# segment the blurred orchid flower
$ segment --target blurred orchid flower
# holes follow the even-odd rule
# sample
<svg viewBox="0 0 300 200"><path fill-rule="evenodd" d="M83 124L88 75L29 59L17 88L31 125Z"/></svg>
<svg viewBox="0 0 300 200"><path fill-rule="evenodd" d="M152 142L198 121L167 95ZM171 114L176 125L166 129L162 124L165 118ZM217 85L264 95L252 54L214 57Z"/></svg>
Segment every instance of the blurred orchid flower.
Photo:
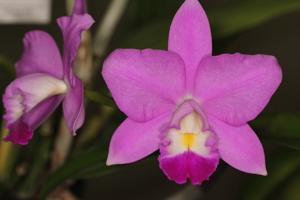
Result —
<svg viewBox="0 0 300 200"><path fill-rule="evenodd" d="M194 184L200 184L209 177L216 169L220 158L233 167L244 172L263 175L267 175L263 147L255 133L247 123L252 120L262 111L281 82L282 76L280 66L274 57L266 55L225 54L212 57L212 44L211 33L207 17L203 9L197 0L186 0L175 15L170 29L168 51L147 49L146 50L120 49L113 52L105 61L102 73L107 84L118 106L128 117L115 132L111 140L107 164L123 164L137 161L160 149L159 163L161 168L168 178L180 184L184 183L189 179Z"/></svg>
<svg viewBox="0 0 300 200"><path fill-rule="evenodd" d="M72 68L80 43L81 32L88 29L94 22L91 16L86 13L85 0L76 0L73 11L71 16L64 16L57 19L57 22L62 32L64 41L64 49L62 58L54 39L48 33L41 31L32 31L26 34L23 40L24 46L24 51L22 57L16 64L16 71L17 77L6 89L3 99L4 106L6 111L4 117L8 129L10 133L4 140L10 141L16 144L26 145L32 137L34 131L56 108L63 101L63 106L64 116L71 133L75 135L77 129L81 127L84 121L84 102L83 83L74 73Z"/></svg>

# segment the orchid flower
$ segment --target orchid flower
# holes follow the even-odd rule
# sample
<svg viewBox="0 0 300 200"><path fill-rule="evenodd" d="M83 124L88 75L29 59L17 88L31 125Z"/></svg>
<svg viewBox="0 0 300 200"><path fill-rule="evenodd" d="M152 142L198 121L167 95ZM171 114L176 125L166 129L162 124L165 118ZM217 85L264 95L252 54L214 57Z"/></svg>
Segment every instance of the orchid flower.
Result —
<svg viewBox="0 0 300 200"><path fill-rule="evenodd" d="M84 102L83 83L74 73L72 68L80 43L81 32L88 29L94 22L91 16L86 13L85 0L76 0L74 8L71 16L64 16L57 19L57 22L62 32L64 41L64 49L62 58L54 39L48 33L41 31L32 31L26 34L23 40L24 46L24 51L22 57L16 64L16 70L17 78L6 88L3 100L5 111L4 119L8 128L10 133L4 140L10 141L16 144L26 145L32 137L34 131L56 108L63 101L63 110L67 125L71 133L75 135L77 129L81 127L84 121Z"/></svg>
<svg viewBox="0 0 300 200"><path fill-rule="evenodd" d="M208 19L203 9L197 0L186 0L174 17L169 34L168 51L148 49L144 50L128 49L117 49L105 60L102 73L109 89L120 110L125 113L128 117L117 129L111 139L107 165L132 163L145 157L157 150L160 149L159 165L168 178L180 184L184 183L189 179L192 184L199 184L208 179L216 169L221 158L233 167L243 172L263 175L267 175L263 147L255 133L247 123L252 120L263 110L278 87L282 78L281 68L274 56L261 55L225 54L212 56L212 39Z"/></svg>

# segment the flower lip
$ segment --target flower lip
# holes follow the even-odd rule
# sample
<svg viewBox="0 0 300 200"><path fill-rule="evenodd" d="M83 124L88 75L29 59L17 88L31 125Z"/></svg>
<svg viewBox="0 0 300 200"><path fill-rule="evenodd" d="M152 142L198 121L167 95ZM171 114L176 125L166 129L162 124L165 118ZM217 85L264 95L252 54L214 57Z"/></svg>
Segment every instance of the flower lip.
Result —
<svg viewBox="0 0 300 200"><path fill-rule="evenodd" d="M32 130L28 127L26 123L25 123L21 120L17 120L14 124L9 126L8 128L10 129L11 133L3 139L6 141L10 141L16 144L25 145L27 145L29 140L31 139L33 135L32 134Z"/></svg>
<svg viewBox="0 0 300 200"><path fill-rule="evenodd" d="M195 143L196 138L196 134L194 133L184 133L182 138L181 140L183 141L181 141L183 144L185 146L190 150L193 146Z"/></svg>
<svg viewBox="0 0 300 200"><path fill-rule="evenodd" d="M165 157L159 156L159 165L161 169L169 179L174 181L179 184L185 184L188 178L193 185L199 185L204 181L209 179L209 178L217 168L219 161L219 157L217 156L205 158L191 151L187 151L183 153L172 157Z"/></svg>
<svg viewBox="0 0 300 200"><path fill-rule="evenodd" d="M24 113L27 113L37 105L49 97L57 95L62 95L67 92L68 88L65 82L48 75L44 74L36 73L38 74L33 74L21 77L12 82L7 88L3 97L3 101L6 112L4 118L8 125L9 125L15 122L20 118L21 118Z"/></svg>
<svg viewBox="0 0 300 200"><path fill-rule="evenodd" d="M211 174L216 170L220 156L217 147L218 143L218 139L214 132L207 127L205 127L205 117L196 110L198 106L193 100L189 100L179 107L173 117L175 117L177 122L176 127L170 127L161 134L160 153L159 159L160 167L170 180L173 180L180 184L185 183L189 179L192 184L201 184L204 180L208 180Z"/></svg>
<svg viewBox="0 0 300 200"><path fill-rule="evenodd" d="M161 154L168 154L168 156L175 155L187 151L191 151L195 152L200 155L206 157L217 153L217 145L218 141L216 136L212 130L203 128L205 124L200 114L194 110L182 116L178 127L174 128L175 127L170 127L164 131L161 135Z"/></svg>

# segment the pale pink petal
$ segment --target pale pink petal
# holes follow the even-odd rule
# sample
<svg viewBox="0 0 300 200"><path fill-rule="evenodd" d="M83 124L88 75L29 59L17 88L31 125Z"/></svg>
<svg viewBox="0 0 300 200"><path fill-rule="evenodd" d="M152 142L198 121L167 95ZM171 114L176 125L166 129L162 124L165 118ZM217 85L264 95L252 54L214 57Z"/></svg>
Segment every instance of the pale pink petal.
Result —
<svg viewBox="0 0 300 200"><path fill-rule="evenodd" d="M34 73L45 73L53 76L57 78L62 78L63 74L63 68L61 56L59 51L54 40L48 33L41 31L32 31L27 33L24 37L23 42L24 47L23 54L20 60L16 64L16 72L18 77Z"/></svg>
<svg viewBox="0 0 300 200"><path fill-rule="evenodd" d="M218 148L220 156L223 160L233 167L239 170L244 172L262 175L266 175L267 173L265 163L265 157L263 147L261 143L255 133L248 124L237 127L231 126L213 117L209 117L209 121L212 129L218 137Z"/></svg>
<svg viewBox="0 0 300 200"><path fill-rule="evenodd" d="M24 114L22 117L22 121L30 127L30 129L34 130L40 126L55 110L59 105L64 97L63 95L57 95L49 97L42 101L34 107L28 112L24 113Z"/></svg>
<svg viewBox="0 0 300 200"><path fill-rule="evenodd" d="M200 63L196 76L195 83L194 95L198 98L202 105L204 112L228 123L232 125L242 125L255 118L263 110L278 87L282 79L282 75L280 67L277 61L274 57L265 55L253 55L231 54L224 54L219 56L207 57Z"/></svg>
<svg viewBox="0 0 300 200"><path fill-rule="evenodd" d="M85 14L85 2L81 0L77 0L75 3L73 12L75 12L70 16L66 16L58 18L57 22L63 34L64 43L64 47L63 62L65 71L65 78L69 84L69 90L64 100L63 105L64 115L69 129L74 136L77 129L81 127L84 121L85 114L84 105L84 89L82 81L78 78L76 76L73 71L73 66L81 40L81 33L86 30L89 29L94 22L93 18L89 14Z"/></svg>
<svg viewBox="0 0 300 200"><path fill-rule="evenodd" d="M137 121L146 121L160 115L173 109L176 103L184 93L185 89L185 74L183 62L179 56L173 53L165 51L148 49L146 50L120 49L115 51L108 57L104 63L102 74L119 108L129 117Z"/></svg>
<svg viewBox="0 0 300 200"><path fill-rule="evenodd" d="M76 131L83 125L85 116L84 101L84 87L82 81L76 77L73 78L76 78L74 83L73 86L70 86L69 90L65 97L63 101L63 106L64 116L71 134L76 135Z"/></svg>
<svg viewBox="0 0 300 200"><path fill-rule="evenodd" d="M150 121L141 123L132 120L128 118L124 121L114 133L110 143L109 152L107 161L107 165L132 163L139 160L158 150L160 141L159 135L161 134L161 130L168 120L169 120L170 114L165 114Z"/></svg>
<svg viewBox="0 0 300 200"><path fill-rule="evenodd" d="M159 159L160 167L166 175L170 180L174 180L176 183L181 184L186 183L189 178L193 185L197 185L202 183L204 181L209 179L209 178L217 168L219 160L218 156L212 157L204 157L190 151L174 156L170 157L166 156L160 156Z"/></svg>
<svg viewBox="0 0 300 200"><path fill-rule="evenodd" d="M64 46L63 63L65 71L65 76L69 81L71 85L75 84L74 82L76 81L74 77L74 73L72 71L73 63L76 57L78 49L80 45L81 39L81 33L86 30L89 29L94 22L93 18L88 14L76 15L78 14L74 14L70 16L64 16L57 19L57 22L63 34Z"/></svg>
<svg viewBox="0 0 300 200"><path fill-rule="evenodd" d="M198 0L186 0L181 7L177 12L174 18L170 29L168 49L177 53L182 57L186 65L187 77L188 77L187 81L189 86L191 86L195 72L199 63L204 56L211 55L212 51L212 43L210 27L207 16L206 15Z"/></svg>

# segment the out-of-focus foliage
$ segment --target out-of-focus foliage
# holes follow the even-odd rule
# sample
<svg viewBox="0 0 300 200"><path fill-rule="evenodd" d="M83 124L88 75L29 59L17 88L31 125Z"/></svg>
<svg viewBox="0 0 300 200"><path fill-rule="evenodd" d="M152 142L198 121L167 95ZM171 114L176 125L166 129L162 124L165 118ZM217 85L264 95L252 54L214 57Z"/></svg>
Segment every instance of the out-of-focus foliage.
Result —
<svg viewBox="0 0 300 200"><path fill-rule="evenodd" d="M79 154L75 156L54 172L47 180L42 189L41 194L41 198L44 199L48 194L50 192L56 187L62 183L69 179L79 179L93 177L97 176L102 175L111 171L113 169L108 169L105 164L106 158L105 152L101 151L97 150L89 150L85 152Z"/></svg>
<svg viewBox="0 0 300 200"><path fill-rule="evenodd" d="M268 177L252 177L251 180L246 183L244 187L245 188L241 193L241 200L251 200L280 199L288 200L287 196L288 194L284 193L284 190L286 190L286 183L289 183L294 187L300 186L299 182L295 181L290 183L290 180L293 179L295 174L299 173L300 161L299 151L294 151L282 149L278 149L278 150L274 152L268 161ZM283 192L281 197L286 196L286 198L279 198L278 194L282 193Z"/></svg>
<svg viewBox="0 0 300 200"><path fill-rule="evenodd" d="M244 0L242 1L237 1L220 8L209 11L208 12L209 17L213 30L214 39L224 38L224 37L232 35L244 30L254 27L263 23L280 15L300 9L300 0L287 0L283 1L271 0Z"/></svg>
<svg viewBox="0 0 300 200"><path fill-rule="evenodd" d="M300 150L300 114L280 114L270 117L264 117L260 118L254 122L254 126L260 129L261 137L267 141L269 141L277 143L292 148L299 150Z"/></svg>
<svg viewBox="0 0 300 200"><path fill-rule="evenodd" d="M0 56L0 64L2 73L5 74L13 75L14 73L13 63L7 58L3 56Z"/></svg>
<svg viewBox="0 0 300 200"><path fill-rule="evenodd" d="M85 96L87 99L97 103L101 105L110 106L108 107L113 107L113 108L117 106L115 104L111 97L107 95L103 92L99 92L90 90L86 90L85 92Z"/></svg>
<svg viewBox="0 0 300 200"><path fill-rule="evenodd" d="M0 54L0 81L1 79L0 86L0 92L3 93L5 88L5 87L14 76L14 74L15 74L13 65L12 61L8 60L10 59L5 57L6 56L1 56ZM1 111L3 108L0 109Z"/></svg>

